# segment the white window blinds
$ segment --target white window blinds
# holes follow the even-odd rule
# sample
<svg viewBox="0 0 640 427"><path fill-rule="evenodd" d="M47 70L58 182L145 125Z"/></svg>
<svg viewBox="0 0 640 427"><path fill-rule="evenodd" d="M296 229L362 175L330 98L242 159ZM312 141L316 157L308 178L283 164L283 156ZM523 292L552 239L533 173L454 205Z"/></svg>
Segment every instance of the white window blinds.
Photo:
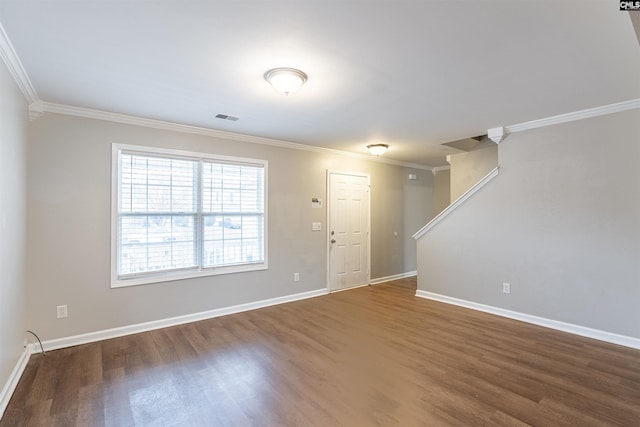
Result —
<svg viewBox="0 0 640 427"><path fill-rule="evenodd" d="M118 149L117 154L117 187L116 280L120 281L165 273L191 272L217 274L226 267L261 264L265 262L265 162L253 163L240 159L236 160L195 157L158 152L147 153L136 150ZM117 286L126 286L125 282Z"/></svg>
<svg viewBox="0 0 640 427"><path fill-rule="evenodd" d="M263 241L262 236L264 227L263 218L264 203L263 198L263 169L249 166L208 162L203 162L202 179L204 231L204 253L203 266L207 267L212 266L263 261Z"/></svg>

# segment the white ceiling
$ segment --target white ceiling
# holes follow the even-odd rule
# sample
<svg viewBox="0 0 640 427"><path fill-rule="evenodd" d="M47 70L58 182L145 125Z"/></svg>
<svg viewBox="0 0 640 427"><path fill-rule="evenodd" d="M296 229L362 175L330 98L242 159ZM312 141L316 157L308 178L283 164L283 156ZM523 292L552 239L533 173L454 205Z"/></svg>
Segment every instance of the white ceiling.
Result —
<svg viewBox="0 0 640 427"><path fill-rule="evenodd" d="M386 158L432 166L445 164L444 156L457 150L439 144L486 133L489 128L523 122L594 107L640 98L640 48L628 13L619 11L617 0L425 0L421 1L329 0L316 1L214 0L135 1L101 0L0 0L0 19L41 100L57 103L360 153L368 143L389 143ZM263 72L274 67L298 67L310 77L300 91L288 97L275 92L263 79ZM213 118L218 112L241 118L235 122Z"/></svg>

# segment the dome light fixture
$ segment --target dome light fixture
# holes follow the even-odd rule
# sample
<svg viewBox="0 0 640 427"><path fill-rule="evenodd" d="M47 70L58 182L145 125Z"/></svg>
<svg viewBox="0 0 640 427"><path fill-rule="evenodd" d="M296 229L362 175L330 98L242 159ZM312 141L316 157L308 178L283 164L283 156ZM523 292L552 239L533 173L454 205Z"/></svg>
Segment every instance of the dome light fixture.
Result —
<svg viewBox="0 0 640 427"><path fill-rule="evenodd" d="M283 67L281 68L275 68L267 71L264 75L265 80L271 84L276 90L282 93L286 96L298 90L307 80L307 75L298 69Z"/></svg>
<svg viewBox="0 0 640 427"><path fill-rule="evenodd" d="M369 144L371 145L367 145L367 148L372 155L380 156L386 152L389 146L386 144Z"/></svg>

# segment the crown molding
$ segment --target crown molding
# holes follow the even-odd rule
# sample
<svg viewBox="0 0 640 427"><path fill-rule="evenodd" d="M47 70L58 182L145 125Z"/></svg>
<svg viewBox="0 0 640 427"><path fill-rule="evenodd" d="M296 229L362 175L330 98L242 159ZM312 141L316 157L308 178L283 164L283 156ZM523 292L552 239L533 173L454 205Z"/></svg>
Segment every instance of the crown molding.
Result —
<svg viewBox="0 0 640 427"><path fill-rule="evenodd" d="M430 171L435 174L435 167L387 159L382 157L356 153L255 136L163 121L128 115L35 100L29 107L30 118L35 119L48 112L152 128L207 136L264 145L329 154L336 154L371 161L393 165ZM489 129L489 136L494 142L498 143L505 139L508 134L548 126L600 116L640 108L640 98L627 101L555 116L508 126ZM3 40L0 36L0 45ZM450 161L449 155L446 162Z"/></svg>
<svg viewBox="0 0 640 427"><path fill-rule="evenodd" d="M32 102L28 107L29 119L32 121L37 119L43 116L44 114L44 105L43 101L37 100L39 101Z"/></svg>
<svg viewBox="0 0 640 427"><path fill-rule="evenodd" d="M640 108L640 98L607 105L554 116L542 119L525 122L504 127L507 133L513 133L543 127L575 121L610 114L636 109Z"/></svg>
<svg viewBox="0 0 640 427"><path fill-rule="evenodd" d="M54 103L39 101L30 106L30 113L33 105L33 116L46 112L100 120L119 123L172 131L206 136L264 145L329 154L335 154L370 161L411 168L431 171L433 167L424 165L387 159L381 157L343 151L262 137L230 132L207 128L180 124L134 116Z"/></svg>
<svg viewBox="0 0 640 427"><path fill-rule="evenodd" d="M0 56L25 97L29 104L33 103L39 100L38 96L30 80L1 23L0 21Z"/></svg>
<svg viewBox="0 0 640 427"><path fill-rule="evenodd" d="M504 127L497 127L499 128L495 128L489 129L487 134L489 139L491 139L494 143L498 144L504 139L506 135L506 131Z"/></svg>
<svg viewBox="0 0 640 427"><path fill-rule="evenodd" d="M444 166L432 167L432 173L434 176L438 174L437 173L442 171L446 171L450 170L451 166L450 165L446 165ZM447 158L447 162L451 163L450 162L450 157L448 154Z"/></svg>

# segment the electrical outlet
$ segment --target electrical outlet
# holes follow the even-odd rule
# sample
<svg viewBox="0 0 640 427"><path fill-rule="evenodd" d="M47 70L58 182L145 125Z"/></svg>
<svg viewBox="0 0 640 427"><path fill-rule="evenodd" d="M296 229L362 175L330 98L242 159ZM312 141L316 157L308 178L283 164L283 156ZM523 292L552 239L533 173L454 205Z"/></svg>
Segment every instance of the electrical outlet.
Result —
<svg viewBox="0 0 640 427"><path fill-rule="evenodd" d="M511 292L510 283L503 282L503 293L506 294L510 294Z"/></svg>
<svg viewBox="0 0 640 427"><path fill-rule="evenodd" d="M68 312L67 305L60 305L58 306L57 307L57 319L69 317L68 316Z"/></svg>
<svg viewBox="0 0 640 427"><path fill-rule="evenodd" d="M299 275L300 274L296 272L295 274L294 272L294 282L298 282L300 280Z"/></svg>

